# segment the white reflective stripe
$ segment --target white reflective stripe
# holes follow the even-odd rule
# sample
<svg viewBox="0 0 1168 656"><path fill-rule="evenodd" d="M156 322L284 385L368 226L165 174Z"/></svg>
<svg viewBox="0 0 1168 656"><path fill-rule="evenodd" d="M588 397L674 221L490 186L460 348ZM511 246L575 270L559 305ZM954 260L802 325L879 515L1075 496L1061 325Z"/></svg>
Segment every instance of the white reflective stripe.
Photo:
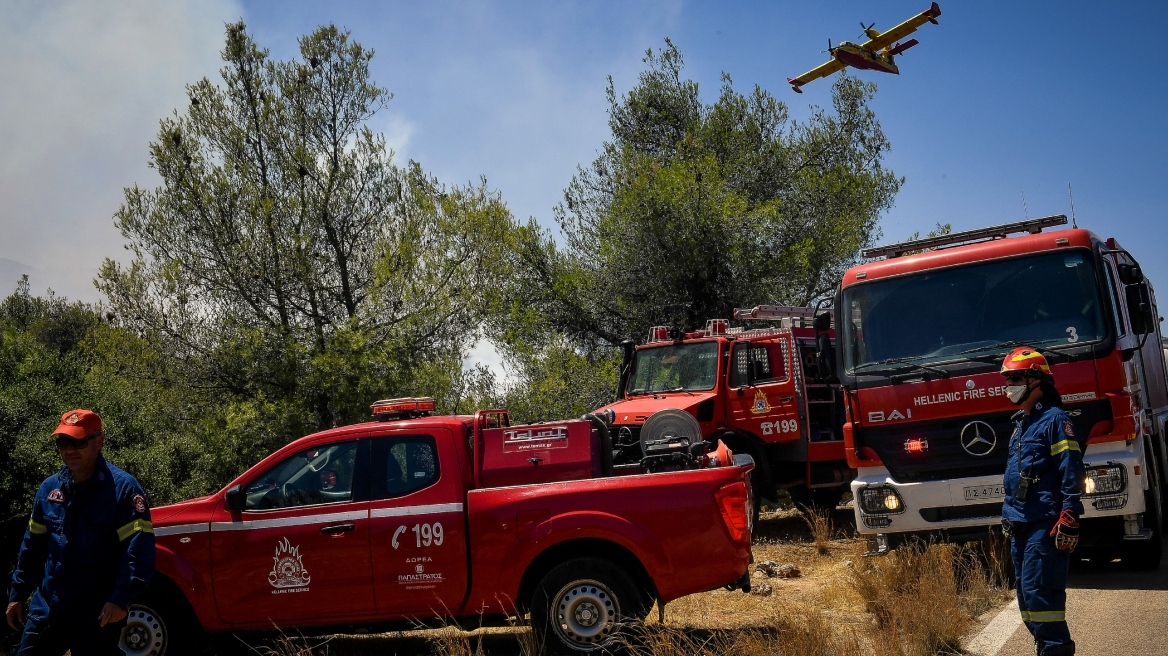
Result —
<svg viewBox="0 0 1168 656"><path fill-rule="evenodd" d="M449 503L445 504L437 504L375 509L371 510L371 518L379 518L422 515L426 514L462 512L464 505L461 503Z"/></svg>
<svg viewBox="0 0 1168 656"><path fill-rule="evenodd" d="M182 524L178 525L154 528L154 534L156 537L170 535L174 535L205 532L208 530L209 524L205 522L194 524Z"/></svg>
<svg viewBox="0 0 1168 656"><path fill-rule="evenodd" d="M332 522L364 519L368 518L368 512L363 510L337 513L296 516L259 520L248 520L236 522L215 522L211 524L211 532L248 530L330 523Z"/></svg>

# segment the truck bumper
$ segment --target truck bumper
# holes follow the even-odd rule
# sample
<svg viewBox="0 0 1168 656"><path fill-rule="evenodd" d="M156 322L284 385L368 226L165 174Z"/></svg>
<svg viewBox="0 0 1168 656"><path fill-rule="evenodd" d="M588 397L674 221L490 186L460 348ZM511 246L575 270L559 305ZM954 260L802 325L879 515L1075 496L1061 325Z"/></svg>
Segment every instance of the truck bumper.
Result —
<svg viewBox="0 0 1168 656"><path fill-rule="evenodd" d="M1002 476L988 476L914 483L902 483L895 481L884 467L861 468L851 484L858 533L874 538L878 535L911 534L955 541L962 541L986 536L986 527L1000 525L1002 499L991 490L1002 483ZM1124 518L1142 514L1144 510L1145 470L1135 448L1120 442L1089 445L1084 456L1085 468L1123 466L1126 483L1123 489L1113 494L1084 496L1084 519L1115 518L1122 527ZM865 512L860 500L864 488L889 488L897 497L896 508L874 513ZM1112 526L1115 522L1091 522L1101 528ZM890 541L891 547L907 536Z"/></svg>

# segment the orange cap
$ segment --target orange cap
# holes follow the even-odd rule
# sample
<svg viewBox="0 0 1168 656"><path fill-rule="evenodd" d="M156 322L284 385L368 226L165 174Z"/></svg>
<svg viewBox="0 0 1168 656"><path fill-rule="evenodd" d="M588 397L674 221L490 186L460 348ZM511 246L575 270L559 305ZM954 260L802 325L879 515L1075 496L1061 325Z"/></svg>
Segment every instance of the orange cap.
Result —
<svg viewBox="0 0 1168 656"><path fill-rule="evenodd" d="M1041 376L1052 377L1049 365L1045 357L1036 350L1029 347L1018 347L1005 357L1000 373L1004 375L1016 372L1026 373L1033 372Z"/></svg>
<svg viewBox="0 0 1168 656"><path fill-rule="evenodd" d="M102 433L102 421L98 414L92 411L84 409L76 409L64 413L57 428L52 434L53 436L60 435L79 439Z"/></svg>

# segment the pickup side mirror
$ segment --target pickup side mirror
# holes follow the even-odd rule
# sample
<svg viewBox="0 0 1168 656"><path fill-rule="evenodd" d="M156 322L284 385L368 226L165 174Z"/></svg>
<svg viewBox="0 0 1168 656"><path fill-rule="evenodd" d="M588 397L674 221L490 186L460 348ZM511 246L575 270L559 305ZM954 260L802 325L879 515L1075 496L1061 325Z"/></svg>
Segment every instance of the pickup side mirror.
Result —
<svg viewBox="0 0 1168 656"><path fill-rule="evenodd" d="M1158 324L1157 318L1153 313L1149 289L1146 282L1127 285L1125 291L1130 323L1134 334L1144 335L1153 332Z"/></svg>
<svg viewBox="0 0 1168 656"><path fill-rule="evenodd" d="M226 491L225 497L228 509L234 512L240 512L245 509L246 501L246 497L243 491L239 485L234 485Z"/></svg>

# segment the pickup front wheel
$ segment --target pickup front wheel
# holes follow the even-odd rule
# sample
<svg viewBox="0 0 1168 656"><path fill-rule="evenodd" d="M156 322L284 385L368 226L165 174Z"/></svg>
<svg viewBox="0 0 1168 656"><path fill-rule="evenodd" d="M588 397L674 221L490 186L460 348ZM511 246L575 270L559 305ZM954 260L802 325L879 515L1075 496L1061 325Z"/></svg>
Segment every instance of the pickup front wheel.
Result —
<svg viewBox="0 0 1168 656"><path fill-rule="evenodd" d="M645 595L639 594L631 578L621 569L609 561L596 558L573 558L559 565L546 574L536 589L530 606L532 629L548 654L569 654L598 653L622 643L622 636L630 624L642 621L647 610Z"/></svg>
<svg viewBox="0 0 1168 656"><path fill-rule="evenodd" d="M186 604L164 590L160 581L154 581L142 597L128 608L126 623L118 644L125 656L177 656L198 653L200 633L197 622Z"/></svg>

